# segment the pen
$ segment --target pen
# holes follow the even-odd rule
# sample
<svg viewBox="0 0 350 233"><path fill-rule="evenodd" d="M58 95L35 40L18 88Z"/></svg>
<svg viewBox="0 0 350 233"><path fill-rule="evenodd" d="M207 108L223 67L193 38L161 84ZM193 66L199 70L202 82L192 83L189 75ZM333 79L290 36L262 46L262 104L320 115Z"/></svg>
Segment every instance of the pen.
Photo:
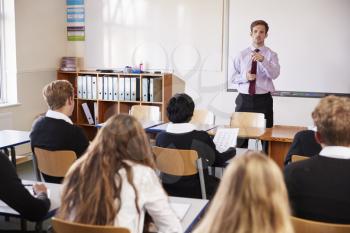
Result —
<svg viewBox="0 0 350 233"><path fill-rule="evenodd" d="M23 186L33 186L33 184L23 184Z"/></svg>

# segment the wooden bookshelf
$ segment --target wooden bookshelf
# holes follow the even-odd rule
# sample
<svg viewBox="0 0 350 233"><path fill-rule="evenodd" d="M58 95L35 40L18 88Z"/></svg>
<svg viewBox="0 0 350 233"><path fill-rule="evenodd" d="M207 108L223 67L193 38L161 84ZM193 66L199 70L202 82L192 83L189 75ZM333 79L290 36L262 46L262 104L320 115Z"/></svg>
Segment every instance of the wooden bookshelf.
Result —
<svg viewBox="0 0 350 233"><path fill-rule="evenodd" d="M184 81L169 73L159 74L136 74L114 73L104 73L92 71L67 72L57 71L57 80L68 80L74 87L75 108L71 118L73 122L83 128L90 139L93 139L97 132L96 124L104 122L114 114L123 113L128 114L133 105L142 105L159 106L161 114L161 120L167 122L168 120L166 116L166 105L170 98L176 93L184 92ZM126 99L121 99L118 92L118 99L114 98L104 99L103 96L99 95L99 84L103 83L103 77L110 77L118 79L117 84L118 86L120 79L130 78L137 79L136 83L137 87L136 100ZM83 99L80 92L79 94L78 81L78 76L87 76L96 77L96 89L91 92L96 91L95 96L97 98L88 98L85 94ZM153 83L158 83L153 90L154 101L151 101L143 99L143 82L144 78L149 80L154 79ZM96 122L93 125L89 124L82 107L83 102L87 104L93 117L97 116ZM95 107L97 105L97 112L95 113ZM113 88L115 87L113 82ZM117 89L119 90L119 85Z"/></svg>

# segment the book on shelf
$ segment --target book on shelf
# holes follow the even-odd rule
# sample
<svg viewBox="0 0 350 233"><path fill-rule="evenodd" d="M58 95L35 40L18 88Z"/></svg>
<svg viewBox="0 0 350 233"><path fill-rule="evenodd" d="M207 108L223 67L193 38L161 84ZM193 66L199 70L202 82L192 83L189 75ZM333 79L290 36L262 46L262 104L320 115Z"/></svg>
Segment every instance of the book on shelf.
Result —
<svg viewBox="0 0 350 233"><path fill-rule="evenodd" d="M131 99L130 97L131 91L130 93L131 89L130 91L131 87L131 81L130 77L125 77L124 80L125 78L124 83L124 99L128 101L132 100Z"/></svg>
<svg viewBox="0 0 350 233"><path fill-rule="evenodd" d="M142 101L146 102L149 101L149 88L150 82L149 84L150 80L147 78L143 78L141 79L142 81Z"/></svg>
<svg viewBox="0 0 350 233"><path fill-rule="evenodd" d="M82 58L78 57L62 57L60 63L60 70L66 72L74 72L79 71L82 66Z"/></svg>
<svg viewBox="0 0 350 233"><path fill-rule="evenodd" d="M231 147L235 147L236 146L239 129L240 128L217 128L215 135L213 140L217 150L222 153Z"/></svg>
<svg viewBox="0 0 350 233"><path fill-rule="evenodd" d="M149 85L149 101L152 102L161 102L162 100L162 79L160 78L150 78Z"/></svg>
<svg viewBox="0 0 350 233"><path fill-rule="evenodd" d="M113 100L114 90L115 87L113 85L113 77L108 77L108 100Z"/></svg>
<svg viewBox="0 0 350 233"><path fill-rule="evenodd" d="M104 95L103 90L104 90L103 87L103 83L104 79L103 77L99 77L98 80L97 87L98 85L98 99L101 100L103 99L103 93Z"/></svg>
<svg viewBox="0 0 350 233"><path fill-rule="evenodd" d="M123 101L124 99L125 101L124 89L125 91L124 87L125 89L125 78L121 77L120 79L119 77L119 86L118 84L119 90L119 100Z"/></svg>
<svg viewBox="0 0 350 233"><path fill-rule="evenodd" d="M141 79L133 77L135 78L131 78L130 85L131 83L130 93L131 91L131 101L139 101L140 99L140 80Z"/></svg>
<svg viewBox="0 0 350 233"><path fill-rule="evenodd" d="M94 117L95 125L99 123L98 114L99 116L98 111L98 103L96 102L94 102Z"/></svg>
<svg viewBox="0 0 350 233"><path fill-rule="evenodd" d="M85 76L86 78L86 99L92 99L92 76L90 75Z"/></svg>
<svg viewBox="0 0 350 233"><path fill-rule="evenodd" d="M119 90L118 79L117 77L113 77L113 100L119 100Z"/></svg>
<svg viewBox="0 0 350 233"><path fill-rule="evenodd" d="M108 87L108 78L109 77L105 76L103 78L103 98L104 100L108 100L108 93L109 95L108 90L109 90Z"/></svg>
<svg viewBox="0 0 350 233"><path fill-rule="evenodd" d="M94 123L94 118L92 116L91 112L87 103L83 103L82 106L84 113L88 122L88 124L93 125Z"/></svg>
<svg viewBox="0 0 350 233"><path fill-rule="evenodd" d="M83 98L83 76L78 76L77 79L77 86L78 98Z"/></svg>
<svg viewBox="0 0 350 233"><path fill-rule="evenodd" d="M97 98L97 76L92 76L91 80L92 84L92 99L96 100Z"/></svg>

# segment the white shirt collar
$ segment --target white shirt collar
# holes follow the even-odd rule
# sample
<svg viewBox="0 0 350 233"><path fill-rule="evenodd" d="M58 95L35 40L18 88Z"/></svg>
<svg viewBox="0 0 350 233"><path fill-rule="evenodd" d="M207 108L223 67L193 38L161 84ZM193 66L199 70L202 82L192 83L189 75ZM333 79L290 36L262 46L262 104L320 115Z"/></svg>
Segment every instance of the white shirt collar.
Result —
<svg viewBox="0 0 350 233"><path fill-rule="evenodd" d="M62 113L56 111L50 110L48 110L46 114L46 117L57 119L63 120L70 124L74 124L73 123L70 118L66 115Z"/></svg>
<svg viewBox="0 0 350 233"><path fill-rule="evenodd" d="M195 125L194 125L190 123L170 123L167 125L166 132L171 133L178 134L183 133L187 133L192 131L196 129Z"/></svg>
<svg viewBox="0 0 350 233"><path fill-rule="evenodd" d="M262 51L265 50L266 46L265 45L258 48L261 52ZM252 44L250 47L251 51L254 51L256 49Z"/></svg>
<svg viewBox="0 0 350 233"><path fill-rule="evenodd" d="M342 159L350 159L350 149L349 147L337 146L326 146L321 150L320 155L323 156L331 158Z"/></svg>

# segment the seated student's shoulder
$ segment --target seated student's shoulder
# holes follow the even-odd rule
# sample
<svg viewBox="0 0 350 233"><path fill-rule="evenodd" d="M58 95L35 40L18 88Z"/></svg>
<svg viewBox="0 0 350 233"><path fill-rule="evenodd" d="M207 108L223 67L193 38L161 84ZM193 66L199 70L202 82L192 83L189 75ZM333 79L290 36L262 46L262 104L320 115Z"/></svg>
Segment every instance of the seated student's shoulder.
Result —
<svg viewBox="0 0 350 233"><path fill-rule="evenodd" d="M133 162L134 161L126 160L128 161L124 161L131 167L133 174L133 181L140 191L140 189L148 189L148 187L153 184L158 186L159 184L159 180L156 174L156 173L151 167ZM126 170L124 169L120 172L122 175L126 175Z"/></svg>
<svg viewBox="0 0 350 233"><path fill-rule="evenodd" d="M316 161L318 156L317 155L310 158L300 161L292 162L285 166L284 172L285 176L294 176L302 174L310 173L315 167L316 166L318 166Z"/></svg>

